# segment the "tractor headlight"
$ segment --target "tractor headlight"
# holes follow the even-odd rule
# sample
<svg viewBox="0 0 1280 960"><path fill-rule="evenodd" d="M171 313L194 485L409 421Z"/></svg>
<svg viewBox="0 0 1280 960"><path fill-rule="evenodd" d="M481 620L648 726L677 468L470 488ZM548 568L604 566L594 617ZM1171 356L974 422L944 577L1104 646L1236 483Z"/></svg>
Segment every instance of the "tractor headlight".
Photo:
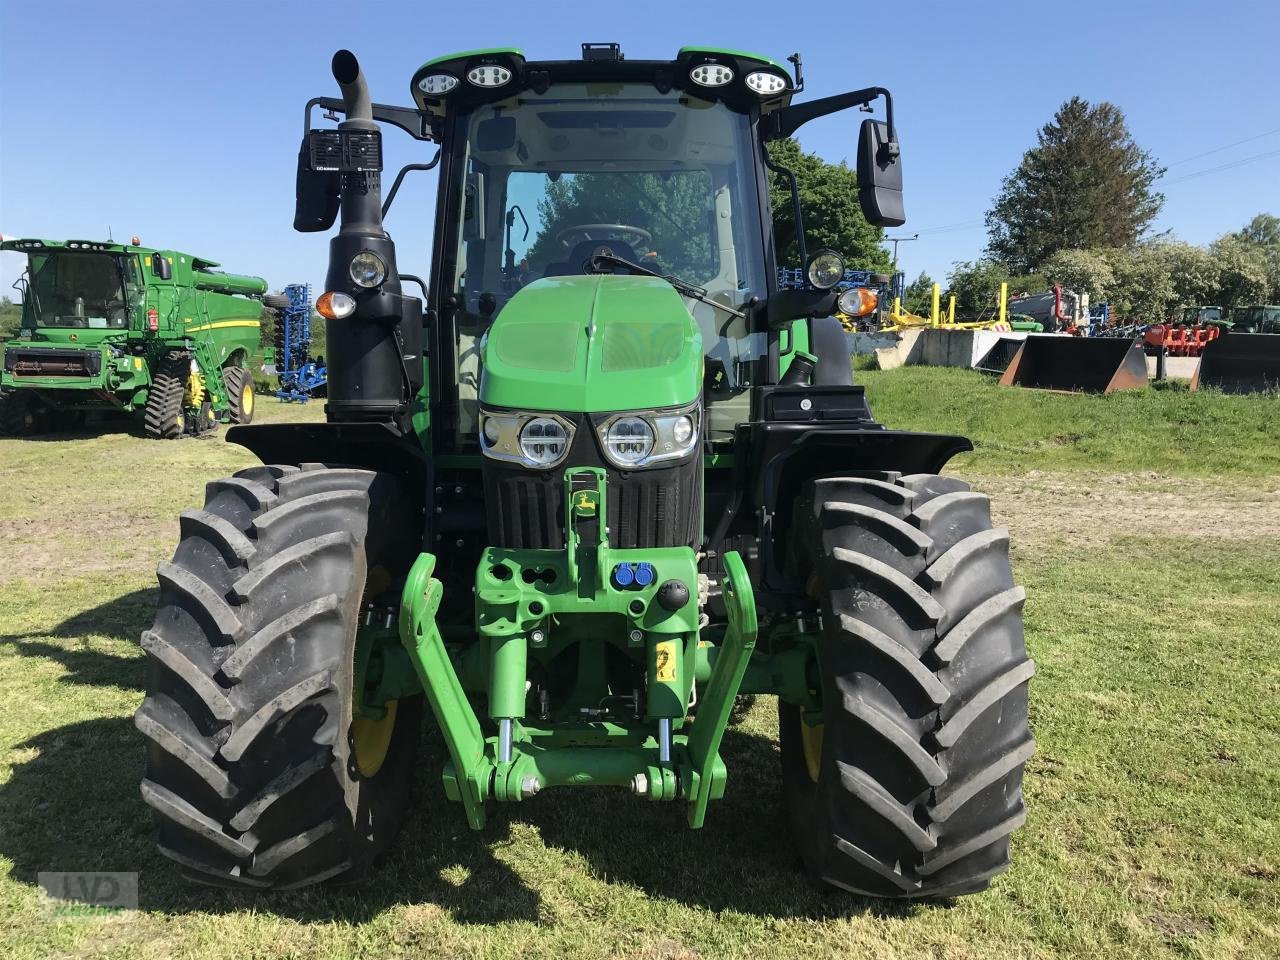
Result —
<svg viewBox="0 0 1280 960"><path fill-rule="evenodd" d="M699 86L712 88L725 86L733 80L735 74L732 68L724 64L713 62L707 62L696 66L692 68L689 75L691 80Z"/></svg>
<svg viewBox="0 0 1280 960"><path fill-rule="evenodd" d="M552 467L564 460L572 443L575 428L570 421L555 415L530 412L482 410L480 411L479 440L482 453L490 458L536 468Z"/></svg>
<svg viewBox="0 0 1280 960"><path fill-rule="evenodd" d="M458 81L456 77L446 74L430 74L418 80L418 87L421 92L430 96L440 96L448 93L457 85Z"/></svg>
<svg viewBox="0 0 1280 960"><path fill-rule="evenodd" d="M387 272L386 263L376 254L369 251L362 251L353 257L349 266L349 274L354 282L363 288L372 288L378 286L386 279Z"/></svg>
<svg viewBox="0 0 1280 960"><path fill-rule="evenodd" d="M695 405L681 410L666 412L640 412L614 415L597 425L597 431L605 457L612 465L623 468L636 468L683 458L689 455L697 448L699 439L699 411Z"/></svg>
<svg viewBox="0 0 1280 960"><path fill-rule="evenodd" d="M786 78L776 73L765 71L756 71L747 74L744 79L746 86L760 96L767 97L775 95L785 91L788 85Z"/></svg>
<svg viewBox="0 0 1280 960"><path fill-rule="evenodd" d="M552 466L563 459L568 449L568 432L564 425L556 419L548 417L537 417L528 421L520 430L520 448L525 457L535 465L545 467Z"/></svg>
<svg viewBox="0 0 1280 960"><path fill-rule="evenodd" d="M831 250L819 250L809 258L806 273L810 284L819 290L829 290L843 279L845 271L845 262L839 254Z"/></svg>
<svg viewBox="0 0 1280 960"><path fill-rule="evenodd" d="M634 466L647 459L653 451L655 440L653 427L642 418L634 416L625 416L611 421L605 430L604 441L606 455L617 465L627 467Z"/></svg>

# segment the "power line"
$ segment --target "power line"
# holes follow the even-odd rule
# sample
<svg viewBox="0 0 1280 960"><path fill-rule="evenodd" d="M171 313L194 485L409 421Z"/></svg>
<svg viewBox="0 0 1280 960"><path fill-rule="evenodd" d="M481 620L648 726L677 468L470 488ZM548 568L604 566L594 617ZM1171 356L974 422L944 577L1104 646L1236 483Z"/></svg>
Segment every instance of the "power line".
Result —
<svg viewBox="0 0 1280 960"><path fill-rule="evenodd" d="M1169 163L1166 167L1173 167L1248 143L1280 133L1280 127L1265 132L1191 156Z"/></svg>
<svg viewBox="0 0 1280 960"><path fill-rule="evenodd" d="M979 220L974 221L966 221L937 227L920 229L917 234L935 234L974 229L985 225L985 221Z"/></svg>
<svg viewBox="0 0 1280 960"><path fill-rule="evenodd" d="M1216 173L1228 170L1271 157L1280 156L1280 149L1275 150L1230 162L1178 177L1171 180L1161 180L1157 182L1164 186L1172 185Z"/></svg>

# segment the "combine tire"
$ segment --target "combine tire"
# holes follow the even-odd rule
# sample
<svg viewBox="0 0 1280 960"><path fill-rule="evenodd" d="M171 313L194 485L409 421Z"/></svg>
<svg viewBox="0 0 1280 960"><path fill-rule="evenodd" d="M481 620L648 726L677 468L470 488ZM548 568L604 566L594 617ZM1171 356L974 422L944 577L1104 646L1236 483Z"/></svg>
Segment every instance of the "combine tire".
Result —
<svg viewBox="0 0 1280 960"><path fill-rule="evenodd" d="M288 295L278 294L266 294L261 299L264 306L277 311L283 311L289 308L290 302Z"/></svg>
<svg viewBox="0 0 1280 960"><path fill-rule="evenodd" d="M252 376L248 370L237 366L225 367L222 373L224 385L228 396L230 421L234 424L247 424L252 422L256 401Z"/></svg>
<svg viewBox="0 0 1280 960"><path fill-rule="evenodd" d="M421 695L390 703L384 721L353 717L353 678L356 631L363 601L395 602L399 595L386 572L406 569L416 548L405 520L406 508L398 483L383 473L315 466L257 467L209 484L204 509L182 513L180 542L172 562L159 567L160 601L153 627L141 636L151 664L147 694L134 719L149 748L142 797L157 812L160 851L180 864L187 878L211 884L281 889L309 885L366 865L389 845L404 815L421 717Z"/></svg>
<svg viewBox="0 0 1280 960"><path fill-rule="evenodd" d="M16 391L0 396L0 435L15 437L26 436L36 432L39 418L37 406L28 392Z"/></svg>
<svg viewBox="0 0 1280 960"><path fill-rule="evenodd" d="M158 439L174 439L182 436L186 429L183 399L186 384L190 374L190 360L185 353L175 352L167 355L160 363L153 378L144 410L144 429L147 436Z"/></svg>
<svg viewBox="0 0 1280 960"><path fill-rule="evenodd" d="M1022 620L1023 592L1011 579L1007 531L991 527L988 499L953 478L928 475L879 474L878 478L836 477L810 482L797 505L790 562L821 609L822 724L807 724L798 707L782 704L780 726L785 791L792 828L809 872L826 882L866 895L888 898L943 898L980 891L1009 864L1009 836L1026 820L1021 785L1024 764L1034 749L1028 722L1028 685L1035 668L1025 651Z"/></svg>

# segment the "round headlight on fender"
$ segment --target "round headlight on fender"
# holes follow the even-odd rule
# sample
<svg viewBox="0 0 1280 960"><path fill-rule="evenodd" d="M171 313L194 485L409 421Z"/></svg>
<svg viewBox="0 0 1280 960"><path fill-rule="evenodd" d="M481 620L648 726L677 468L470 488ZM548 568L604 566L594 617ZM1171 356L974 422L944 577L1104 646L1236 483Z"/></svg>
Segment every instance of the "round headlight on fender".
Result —
<svg viewBox="0 0 1280 960"><path fill-rule="evenodd" d="M365 288L372 288L378 286L386 279L387 271L385 262L376 254L370 251L362 251L353 257L349 266L349 274L354 282L358 285Z"/></svg>
<svg viewBox="0 0 1280 960"><path fill-rule="evenodd" d="M815 252L810 258L806 270L807 278L812 286L821 290L829 290L843 279L845 271L845 260L833 250L825 249Z"/></svg>

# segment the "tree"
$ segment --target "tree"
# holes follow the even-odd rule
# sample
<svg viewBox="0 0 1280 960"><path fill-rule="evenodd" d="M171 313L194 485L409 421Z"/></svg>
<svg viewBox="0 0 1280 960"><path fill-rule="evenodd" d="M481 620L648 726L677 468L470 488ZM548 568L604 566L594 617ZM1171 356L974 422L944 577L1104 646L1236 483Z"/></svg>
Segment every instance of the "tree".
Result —
<svg viewBox="0 0 1280 960"><path fill-rule="evenodd" d="M967 315L989 314L997 309L1001 283L1008 283L1008 296L1012 298L1020 294L1040 291L1047 285L1043 277L1011 275L1005 264L986 258L971 262L965 261L955 263L949 276L947 294L956 296L958 314Z"/></svg>
<svg viewBox="0 0 1280 960"><path fill-rule="evenodd" d="M1259 213L1243 228L1235 235L1241 240L1249 244L1269 249L1280 248L1280 217L1265 213Z"/></svg>
<svg viewBox="0 0 1280 960"><path fill-rule="evenodd" d="M922 271L916 279L906 286L903 297L902 307L905 312L921 315L927 315L931 309L933 281L926 272Z"/></svg>
<svg viewBox="0 0 1280 960"><path fill-rule="evenodd" d="M1264 250L1242 239L1237 234L1228 234L1215 241L1210 247L1210 253L1217 262L1218 273L1216 304L1225 308L1262 304L1271 292L1267 257Z"/></svg>
<svg viewBox="0 0 1280 960"><path fill-rule="evenodd" d="M1243 229L1229 236L1246 248L1254 251L1261 256L1265 273L1265 291L1262 298L1266 303L1280 303L1280 217L1265 213L1259 213Z"/></svg>
<svg viewBox="0 0 1280 960"><path fill-rule="evenodd" d="M890 256L881 245L883 229L868 224L859 207L856 171L843 162L833 165L815 154L803 151L794 139L784 139L767 145L771 161L792 170L796 177L809 253L826 246L844 255L849 268L888 272L891 268ZM769 176L778 263L800 265L790 188L783 177L771 172Z"/></svg>
<svg viewBox="0 0 1280 960"><path fill-rule="evenodd" d="M1052 121L1039 130L1036 146L1026 152L1017 168L1003 182L1001 191L986 218L989 236L988 253L1016 272L1034 271L1059 250L1094 248L1132 248L1143 236L1163 205L1164 197L1152 188L1165 169L1133 141L1121 110L1108 102L1093 105L1075 96L1060 106Z"/></svg>
<svg viewBox="0 0 1280 960"><path fill-rule="evenodd" d="M12 337L17 333L21 319L21 304L15 303L7 296L2 296L0 300L0 340L4 340Z"/></svg>
<svg viewBox="0 0 1280 960"><path fill-rule="evenodd" d="M1065 288L1080 292L1087 292L1093 301L1104 302L1115 287L1116 277L1108 252L1097 250L1060 250L1047 258L1041 266L1041 273L1048 284L1059 284Z"/></svg>
<svg viewBox="0 0 1280 960"><path fill-rule="evenodd" d="M581 173L548 181L537 205L541 226L537 237L527 252L529 262L541 268L564 257L566 251L558 236L567 228L587 224L623 224L644 227L653 237L645 249L634 249L639 258L652 251L664 269L693 282L704 282L716 273L712 243L713 233L708 226L713 215L711 179L705 171L693 170L664 173Z"/></svg>

